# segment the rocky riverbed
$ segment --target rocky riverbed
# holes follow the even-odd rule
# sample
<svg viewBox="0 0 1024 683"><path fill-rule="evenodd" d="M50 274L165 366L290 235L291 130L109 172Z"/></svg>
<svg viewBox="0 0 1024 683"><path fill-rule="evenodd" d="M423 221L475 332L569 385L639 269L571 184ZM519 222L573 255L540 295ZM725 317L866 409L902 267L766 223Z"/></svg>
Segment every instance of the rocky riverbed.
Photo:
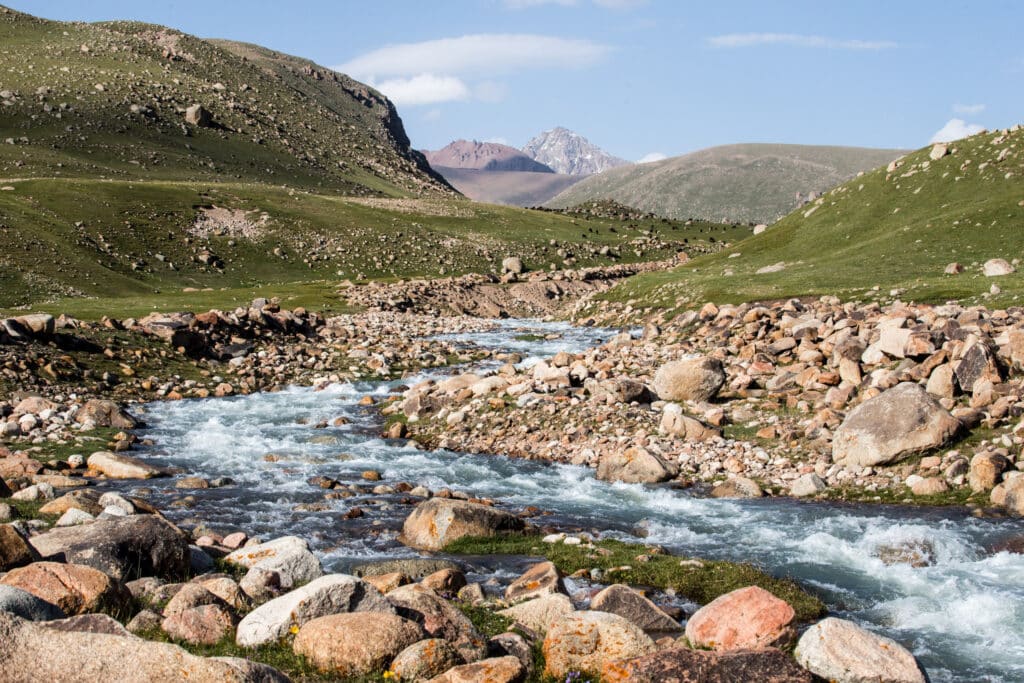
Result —
<svg viewBox="0 0 1024 683"><path fill-rule="evenodd" d="M957 680L965 671L978 680L998 680L1018 670L1022 659L1007 642L993 661L980 661L980 646L1016 629L1020 596L1005 593L1022 527L1017 521L974 520L958 508L937 512L788 503L780 496L972 503L977 511L1018 512L1019 399L1018 312L948 307L858 306L823 300L740 307L713 306L631 332L380 312L325 319L262 301L230 313L178 314L94 325L43 317L7 324L10 359L36 354L34 363L8 362L5 374L32 389L10 397L3 426L7 447L0 474L13 491L8 516L60 515L68 529L86 529L122 512L153 513L148 497L205 550L190 559L221 557L243 532L269 538L291 532L327 572L350 572L373 557L408 558L397 532L418 501L480 500L548 532L567 531L585 549L594 537L647 538L631 557L633 565L663 550L729 560L754 559L774 573L796 575L821 594L842 623L821 622L822 643L885 633L908 646L926 663L933 680ZM700 656L655 638L637 650L568 664L551 675L590 669L617 681L619 661L654 658L625 668L632 681L676 668L769 667L785 680L805 680L791 662L733 652ZM511 561L459 565L469 582L481 583L487 611L525 564ZM573 609L586 608L609 577L594 558L586 576L563 579ZM677 605L669 592L648 593L677 623L700 605ZM148 624L164 639L183 640L161 604ZM228 631L253 605L202 611ZM21 549L57 518L18 520ZM989 625L951 618L991 600ZM71 345L73 374L61 379L46 371ZM314 663L326 634L294 647ZM520 669L507 659L508 680L522 680L533 662L519 657ZM602 630L606 618L573 613L581 628ZM31 642L40 634L20 622L6 628ZM526 646L548 649L544 635L531 628ZM938 594L954 576L960 584L944 605ZM113 361L115 378L95 372ZM512 461L462 452L520 456ZM891 592L869 588L883 576ZM471 372L443 368L470 362ZM341 630L379 627L347 623Z"/></svg>

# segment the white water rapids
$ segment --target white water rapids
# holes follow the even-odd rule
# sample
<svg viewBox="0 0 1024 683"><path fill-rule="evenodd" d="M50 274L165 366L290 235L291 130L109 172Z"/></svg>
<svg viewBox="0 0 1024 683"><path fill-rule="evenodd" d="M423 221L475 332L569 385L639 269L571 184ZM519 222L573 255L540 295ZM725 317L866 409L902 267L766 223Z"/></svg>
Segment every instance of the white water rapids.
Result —
<svg viewBox="0 0 1024 683"><path fill-rule="evenodd" d="M308 539L329 567L343 567L354 559L415 554L393 540L410 506L397 503L401 496L359 495L348 499L323 501L323 491L306 481L317 474L356 484L365 469L383 471L385 482L405 481L435 489L447 487L497 499L508 506L534 505L553 512L555 521L622 536L643 525L650 541L682 554L753 562L778 575L792 575L820 594L835 614L857 621L908 646L921 660L933 681L1024 681L1024 555L991 551L998 542L1024 534L1022 521L975 519L962 510L827 504L787 500L726 500L703 498L673 488L601 483L588 468L443 452L429 452L378 437L382 425L374 409L356 405L365 394L386 396L400 382L333 385L320 393L306 388L242 397L159 403L146 406L147 432L157 445L142 453L156 464L180 466L191 476L232 478L234 486L186 492L161 482L151 496L162 505L189 493L196 499L191 509L170 508L170 516L182 522L201 520L218 529L239 529L267 538L291 533ZM579 351L607 337L608 331L578 329L559 324L514 321L491 332L463 336L482 347L547 356L560 350ZM909 543L925 544L933 550L934 563L925 567L882 563L879 550ZM523 327L536 334L561 333L559 341L516 340ZM310 425L343 416L352 420L348 425L316 430ZM294 511L297 503L329 504L328 511ZM341 516L356 504L367 514L349 521Z"/></svg>

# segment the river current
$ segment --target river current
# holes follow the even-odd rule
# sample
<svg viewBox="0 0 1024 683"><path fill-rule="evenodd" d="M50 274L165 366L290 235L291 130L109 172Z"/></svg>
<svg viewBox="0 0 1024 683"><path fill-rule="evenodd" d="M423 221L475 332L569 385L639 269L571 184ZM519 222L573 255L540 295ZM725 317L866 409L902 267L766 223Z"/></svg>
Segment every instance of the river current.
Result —
<svg viewBox="0 0 1024 683"><path fill-rule="evenodd" d="M218 530L240 529L265 538L293 534L307 539L328 568L342 571L356 561L416 555L396 541L397 532L411 508L398 502L400 495L363 495L324 501L322 490L307 481L318 475L360 484L363 470L382 471L384 482L406 481L436 490L445 487L495 499L511 508L533 505L554 514L545 520L625 538L643 526L647 540L684 555L755 562L774 574L795 577L820 594L835 615L852 619L909 647L920 658L932 681L1024 681L1024 555L992 551L1003 541L1024 534L1024 522L973 518L967 510L831 504L784 499L728 500L706 498L672 488L600 482L589 468L538 463L495 456L421 450L405 442L380 438L381 420L375 408L358 405L366 394L382 399L400 385L452 372L444 368L401 381L334 384L321 391L303 388L239 397L158 403L145 406L146 435L156 442L140 454L155 464L178 466L191 476L231 478L233 485L187 492L162 479L149 496L179 522L202 520ZM575 353L605 340L612 331L522 320L501 322L493 331L448 337L480 347L520 352L528 363L564 350ZM930 566L883 563L884 549L916 545L931 550ZM312 424L347 417L346 425L313 430ZM195 498L191 508L166 507L187 494ZM366 514L350 521L342 516L356 505ZM295 509L304 505L327 505L327 510Z"/></svg>

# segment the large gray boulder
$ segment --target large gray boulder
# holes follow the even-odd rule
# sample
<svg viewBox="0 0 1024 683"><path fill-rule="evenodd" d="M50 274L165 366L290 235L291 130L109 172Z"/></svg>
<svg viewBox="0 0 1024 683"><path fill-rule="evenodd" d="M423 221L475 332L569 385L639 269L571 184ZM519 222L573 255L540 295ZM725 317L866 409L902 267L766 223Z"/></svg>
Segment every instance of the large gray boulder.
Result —
<svg viewBox="0 0 1024 683"><path fill-rule="evenodd" d="M895 462L911 454L940 447L952 438L960 429L961 423L947 411L919 384L904 382L863 403L852 410L833 436L833 461L848 467L865 467Z"/></svg>
<svg viewBox="0 0 1024 683"><path fill-rule="evenodd" d="M458 539L469 536L493 536L503 533L521 531L524 527L524 522L514 515L485 505L450 499L432 498L418 505L405 521L399 540L406 545L419 549L437 551Z"/></svg>
<svg viewBox="0 0 1024 683"><path fill-rule="evenodd" d="M653 387L654 391L661 400L670 401L706 401L714 397L725 383L726 377L721 361L710 357L701 357L669 362L660 367L654 376Z"/></svg>
<svg viewBox="0 0 1024 683"><path fill-rule="evenodd" d="M58 528L30 538L30 543L44 559L85 565L99 570L123 582L143 577L156 576L167 579L179 579L187 576L190 566L189 538L186 534L164 518L156 515L135 515L127 517L97 521L86 525Z"/></svg>
<svg viewBox="0 0 1024 683"><path fill-rule="evenodd" d="M799 640L794 654L800 664L819 677L837 683L925 683L926 678L915 658L909 651L894 640L869 632L851 621L829 617L810 627Z"/></svg>
<svg viewBox="0 0 1024 683"><path fill-rule="evenodd" d="M367 611L395 613L395 609L378 590L368 583L353 576L342 574L331 574L314 580L302 587L267 602L244 617L237 627L236 642L241 647L255 647L279 640L287 635L292 626L300 627L314 619L332 614Z"/></svg>
<svg viewBox="0 0 1024 683"><path fill-rule="evenodd" d="M256 568L275 572L279 575L281 588L288 588L311 581L323 575L323 570L320 561L309 549L305 540L292 536L286 536L259 544L247 546L231 553L224 558L226 562L251 569Z"/></svg>
<svg viewBox="0 0 1024 683"><path fill-rule="evenodd" d="M0 610L0 672L5 683L35 683L39 681L58 681L69 683L93 683L97 681L117 681L125 683L143 683L151 681L180 681L240 683L275 683L288 681L287 677L271 667L237 658L205 658L192 655L176 645L149 641L133 636L77 631L66 631L25 620Z"/></svg>

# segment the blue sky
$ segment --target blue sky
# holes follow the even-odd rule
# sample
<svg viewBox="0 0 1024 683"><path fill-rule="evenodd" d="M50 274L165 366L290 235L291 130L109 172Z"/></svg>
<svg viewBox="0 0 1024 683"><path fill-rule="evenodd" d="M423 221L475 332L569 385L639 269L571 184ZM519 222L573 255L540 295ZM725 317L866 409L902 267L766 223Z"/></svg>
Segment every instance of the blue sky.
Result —
<svg viewBox="0 0 1024 683"><path fill-rule="evenodd" d="M771 142L915 148L935 137L953 137L978 127L1003 127L1024 121L1024 3L1016 1L821 1L696 3L667 0L605 0L291 1L220 2L188 0L1 0L22 11L60 20L134 19L169 25L200 36L241 40L306 57L374 84L394 99L415 147L436 149L457 138L495 140L518 146L540 131L560 125L577 131L614 154L633 161L649 155L676 155L714 145L741 142Z"/></svg>

